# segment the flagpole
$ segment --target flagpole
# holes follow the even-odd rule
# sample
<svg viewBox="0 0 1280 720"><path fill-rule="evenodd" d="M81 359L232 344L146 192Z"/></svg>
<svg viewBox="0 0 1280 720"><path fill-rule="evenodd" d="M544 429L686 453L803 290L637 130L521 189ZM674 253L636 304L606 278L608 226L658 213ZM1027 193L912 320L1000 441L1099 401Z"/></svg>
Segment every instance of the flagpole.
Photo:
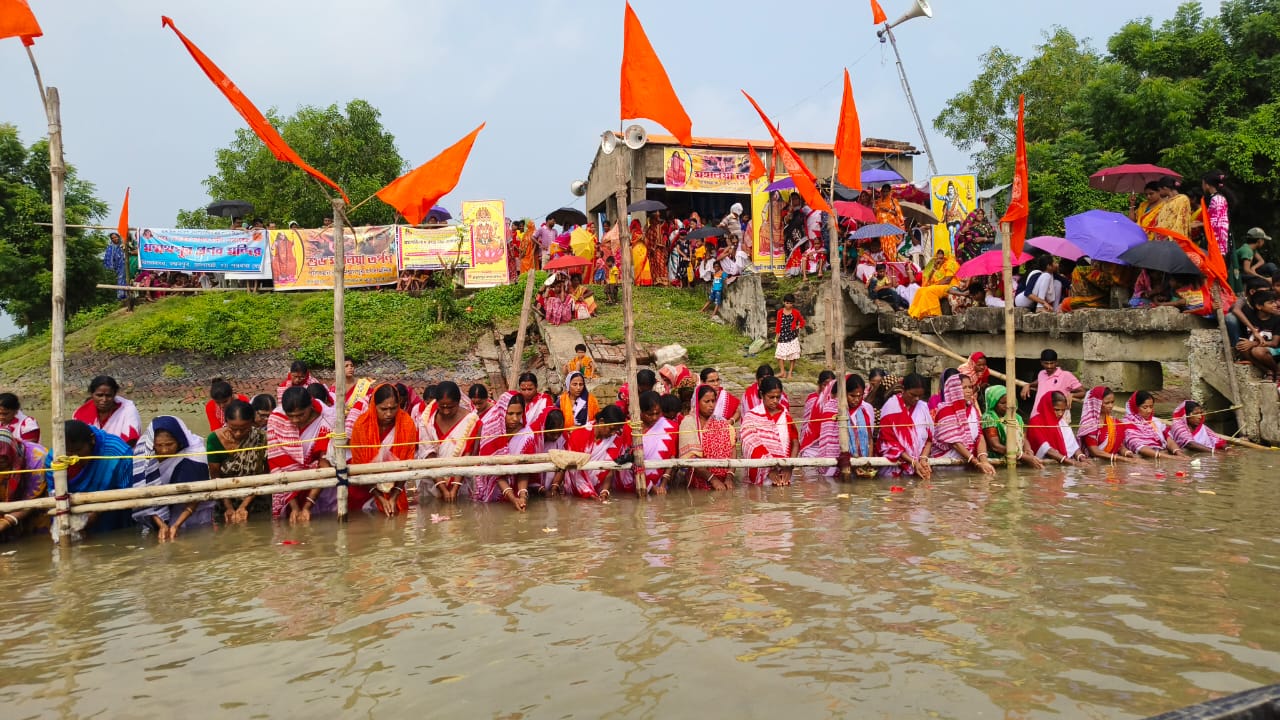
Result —
<svg viewBox="0 0 1280 720"><path fill-rule="evenodd" d="M31 45L26 45L25 49L32 67L40 94L43 102L47 102L47 92L43 84L41 75Z"/></svg>
<svg viewBox="0 0 1280 720"><path fill-rule="evenodd" d="M628 385L630 389L628 403L629 423L633 449L633 469L637 493L641 496L647 496L647 486L644 471L643 428L640 422L639 395L636 379L637 373L633 295L633 265L629 234L627 248L620 248L622 281L621 296L623 315L625 351L625 369ZM627 174L632 162L631 149L625 146L619 146L615 169L617 220L620 246L623 241L628 206L627 189Z"/></svg>
<svg viewBox="0 0 1280 720"><path fill-rule="evenodd" d="M1004 420L1006 429L1006 464L1011 472L1015 472L1018 454L1022 451L1022 439L1017 420L1016 356L1015 341L1014 290L1011 256L1012 252L1011 229L1009 223L1003 223L1002 228L1005 234L1002 256L1002 277L1004 288L1004 306L1003 310L1005 349L1005 375L1007 408Z"/></svg>
<svg viewBox="0 0 1280 720"><path fill-rule="evenodd" d="M849 411L846 390L846 366L844 348L844 334L843 289L840 260L837 219L834 207L835 199L835 189L839 159L833 155L833 168L830 180L830 197L831 211L828 218L831 272L832 298L831 302L834 318L832 333L834 341L834 366L837 382L839 446L843 457L848 457L850 451L849 432ZM849 480L853 471L848 463L843 463L839 466L843 480Z"/></svg>
<svg viewBox="0 0 1280 720"><path fill-rule="evenodd" d="M334 400L335 422L331 432L333 436L333 462L338 480L337 491L337 516L340 521L346 521L348 512L348 478L345 446L349 444L346 434L345 364L345 202L340 196L331 200L332 206L334 241L333 289L334 295L333 325L334 345L335 396Z"/></svg>
<svg viewBox="0 0 1280 720"><path fill-rule="evenodd" d="M64 185L66 170L63 156L60 99L57 88L51 87L43 91L49 131L49 155L51 186L52 298L50 373L50 393L52 432L51 446L55 504L55 521L57 525L59 545L66 547L72 543L70 507L66 459L67 449L65 432L64 381L66 299L66 234Z"/></svg>

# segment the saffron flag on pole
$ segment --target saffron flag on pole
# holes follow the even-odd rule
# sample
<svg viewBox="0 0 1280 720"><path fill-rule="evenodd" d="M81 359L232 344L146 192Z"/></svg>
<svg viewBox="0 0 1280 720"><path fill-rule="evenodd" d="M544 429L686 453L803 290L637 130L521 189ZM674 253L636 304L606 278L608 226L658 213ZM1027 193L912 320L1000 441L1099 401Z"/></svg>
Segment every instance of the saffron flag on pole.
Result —
<svg viewBox="0 0 1280 720"><path fill-rule="evenodd" d="M394 208L412 224L420 224L440 198L452 191L456 186L479 132L485 127L483 123L469 134L431 160L390 183L376 193L379 198Z"/></svg>
<svg viewBox="0 0 1280 720"><path fill-rule="evenodd" d="M878 25L887 22L887 16L877 0L871 0L871 8L873 16L873 24Z"/></svg>
<svg viewBox="0 0 1280 720"><path fill-rule="evenodd" d="M691 120L677 97L665 69L652 46L638 18L628 2L625 7L624 42L620 83L620 119L643 118L656 122L677 138L684 147L692 144Z"/></svg>
<svg viewBox="0 0 1280 720"><path fill-rule="evenodd" d="M744 89L743 93L756 110L774 140L776 148L788 173L796 188L811 210L831 212L831 207L816 189L816 178L779 132L753 98Z"/></svg>
<svg viewBox="0 0 1280 720"><path fill-rule="evenodd" d="M127 244L129 227L128 221L130 188L127 187L118 222L117 231L123 243Z"/></svg>
<svg viewBox="0 0 1280 720"><path fill-rule="evenodd" d="M27 0L0 0L0 39L19 37L25 46L33 46L34 38L42 36L43 32L29 6Z"/></svg>
<svg viewBox="0 0 1280 720"><path fill-rule="evenodd" d="M1217 240L1215 230L1210 222L1205 222L1203 227L1206 236L1208 268L1215 278L1222 284L1224 288L1228 287L1228 275L1225 260L1221 252L1220 246ZM1208 218L1209 214L1203 198L1201 198L1201 218Z"/></svg>
<svg viewBox="0 0 1280 720"><path fill-rule="evenodd" d="M1151 232L1168 238L1177 243L1191 261L1201 272L1205 279L1203 287L1206 310L1213 310L1212 289L1215 283L1220 286L1220 296L1224 311L1228 311L1237 299L1229 286L1225 264L1216 243L1212 229L1206 222L1205 231L1210 251L1203 250L1184 234L1161 227L1148 227Z"/></svg>
<svg viewBox="0 0 1280 720"><path fill-rule="evenodd" d="M861 190L862 143L859 118L851 87L850 77L847 68L844 72L844 89L834 151L838 166L838 181L850 189Z"/></svg>
<svg viewBox="0 0 1280 720"><path fill-rule="evenodd" d="M763 162L750 143L748 143L748 147L750 159L750 165L749 182L754 184L756 180L766 175L766 173Z"/></svg>
<svg viewBox="0 0 1280 720"><path fill-rule="evenodd" d="M1029 214L1028 181L1028 169L1024 131L1025 96L1020 94L1016 139L1015 171L1012 186L1010 203L1005 214L1001 219L1001 223L1009 223L1011 228L1008 246L1012 258L1016 258L1021 255L1025 241Z"/></svg>
<svg viewBox="0 0 1280 720"><path fill-rule="evenodd" d="M171 28L197 63L209 78L247 122L250 128L268 148L277 160L292 163L314 178L338 191L348 203L350 199L338 184L305 162L285 141L278 132L226 74L180 31L169 17L162 16L162 26Z"/></svg>

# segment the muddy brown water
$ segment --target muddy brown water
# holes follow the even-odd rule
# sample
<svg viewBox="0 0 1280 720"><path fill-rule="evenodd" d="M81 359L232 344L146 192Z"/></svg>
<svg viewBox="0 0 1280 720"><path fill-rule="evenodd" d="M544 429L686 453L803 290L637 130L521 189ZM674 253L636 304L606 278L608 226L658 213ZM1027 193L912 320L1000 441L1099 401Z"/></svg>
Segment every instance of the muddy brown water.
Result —
<svg viewBox="0 0 1280 720"><path fill-rule="evenodd" d="M741 488L721 494L677 492L645 502L534 501L522 516L505 505L429 506L397 520L357 516L344 526L325 518L303 527L257 521L247 526L192 532L164 546L133 531L97 537L63 554L42 537L0 546L0 703L5 718L64 717L562 717L955 718L1140 717L1274 681L1280 676L1280 497L1275 454L1236 451L1193 468L1175 464L1026 473L989 479L951 472L893 493L888 480L839 485L815 478L788 488Z"/></svg>

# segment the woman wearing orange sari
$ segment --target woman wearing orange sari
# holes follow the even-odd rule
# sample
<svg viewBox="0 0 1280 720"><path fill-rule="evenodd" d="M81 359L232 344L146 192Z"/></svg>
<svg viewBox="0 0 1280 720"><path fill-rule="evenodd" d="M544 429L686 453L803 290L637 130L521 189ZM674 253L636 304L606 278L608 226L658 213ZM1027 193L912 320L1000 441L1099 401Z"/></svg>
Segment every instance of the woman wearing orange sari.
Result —
<svg viewBox="0 0 1280 720"><path fill-rule="evenodd" d="M409 414L400 408L398 395L394 386L384 383L375 388L372 395L372 406L355 421L350 434L350 464L355 465L413 459L418 449L418 428ZM404 483L383 483L376 485L349 485L348 509L355 512L366 510L390 517L407 512L408 504Z"/></svg>
<svg viewBox="0 0 1280 720"><path fill-rule="evenodd" d="M632 264L634 277L634 285L639 286L653 286L653 277L650 265L648 250L646 246L644 233L639 220L634 220L630 223Z"/></svg>
<svg viewBox="0 0 1280 720"><path fill-rule="evenodd" d="M898 200L893 196L892 188L889 184L885 184L875 194L874 210L876 215L876 222L893 225L905 230L905 219ZM900 244L900 236L885 236L880 238L881 246L886 262L898 262L898 248Z"/></svg>
<svg viewBox="0 0 1280 720"><path fill-rule="evenodd" d="M539 248L535 240L532 221L526 220L519 237L520 245L520 272L522 273L538 269Z"/></svg>

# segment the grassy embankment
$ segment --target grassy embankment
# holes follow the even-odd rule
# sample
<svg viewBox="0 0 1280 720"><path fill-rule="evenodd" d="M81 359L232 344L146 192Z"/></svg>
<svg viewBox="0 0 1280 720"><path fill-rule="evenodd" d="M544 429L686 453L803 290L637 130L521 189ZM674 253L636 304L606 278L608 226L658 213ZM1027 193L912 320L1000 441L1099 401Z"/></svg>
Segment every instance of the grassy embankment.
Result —
<svg viewBox="0 0 1280 720"><path fill-rule="evenodd" d="M107 307L80 314L69 323L66 347L68 355L92 352L138 356L182 352L222 358L284 348L292 349L293 356L318 366L332 363L332 292L301 293L216 293L173 297L138 305L133 313ZM447 291L437 291L415 298L401 293L382 291L351 291L346 294L346 352L359 360L377 355L393 356L414 369L448 366L468 354L478 331L498 325L513 325L520 312L521 287L509 286L478 291L457 300ZM47 371L50 339L48 333L11 343L0 352L0 380Z"/></svg>

